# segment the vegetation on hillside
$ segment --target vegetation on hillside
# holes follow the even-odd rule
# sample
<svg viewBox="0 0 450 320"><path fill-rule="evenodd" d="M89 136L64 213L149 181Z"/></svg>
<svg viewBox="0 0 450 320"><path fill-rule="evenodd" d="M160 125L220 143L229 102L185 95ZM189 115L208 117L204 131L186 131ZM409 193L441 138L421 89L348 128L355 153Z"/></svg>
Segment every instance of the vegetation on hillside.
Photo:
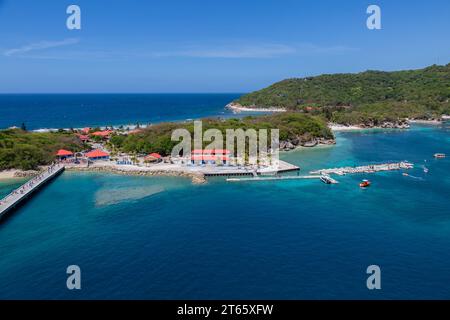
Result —
<svg viewBox="0 0 450 320"><path fill-rule="evenodd" d="M333 139L333 134L321 118L299 113L284 113L280 114L252 117L247 117L239 119L229 119L225 120L217 119L203 119L202 124L203 131L210 129L219 129L222 133L225 141L226 133L226 129L267 129L270 135L270 129L280 129L280 141L302 137L307 140L315 138ZM194 122L187 122L185 123L163 123L148 127L140 133L126 136L120 135L114 135L110 140L111 147L117 151L123 151L129 153L144 153L157 152L163 155L170 155L173 148L178 142L170 140L173 130L180 128L187 129L194 138ZM204 147L210 143L204 140Z"/></svg>
<svg viewBox="0 0 450 320"><path fill-rule="evenodd" d="M55 154L57 150L62 148L74 151L80 151L83 147L79 139L71 133L58 132L52 133L45 133L29 132L19 129L10 129L0 131L0 170L13 169L11 168L26 170L30 170L37 169L39 165L45 165L51 163L55 158Z"/></svg>
<svg viewBox="0 0 450 320"><path fill-rule="evenodd" d="M419 118L425 119L437 117L443 114L450 114L450 63L445 66L434 65L423 69L415 70L390 72L370 71L354 74L337 74L286 80L274 84L264 89L243 96L235 101L243 106L260 107L281 107L292 110L321 114L329 120L352 123L373 119L396 119L400 117Z"/></svg>

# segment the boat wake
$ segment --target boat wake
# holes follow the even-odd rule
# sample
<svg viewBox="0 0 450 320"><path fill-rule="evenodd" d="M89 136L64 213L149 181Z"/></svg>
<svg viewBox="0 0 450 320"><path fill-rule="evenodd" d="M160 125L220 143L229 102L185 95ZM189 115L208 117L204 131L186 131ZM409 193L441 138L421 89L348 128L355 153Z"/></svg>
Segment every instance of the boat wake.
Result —
<svg viewBox="0 0 450 320"><path fill-rule="evenodd" d="M411 177L410 178L422 181L426 180L422 177L419 177L404 173L403 175L407 177Z"/></svg>

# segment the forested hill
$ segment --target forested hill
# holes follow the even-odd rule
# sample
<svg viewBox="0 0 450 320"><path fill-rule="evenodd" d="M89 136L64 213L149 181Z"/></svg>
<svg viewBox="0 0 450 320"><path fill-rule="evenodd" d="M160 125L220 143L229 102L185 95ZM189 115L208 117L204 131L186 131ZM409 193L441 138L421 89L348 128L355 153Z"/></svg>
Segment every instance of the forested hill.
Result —
<svg viewBox="0 0 450 320"><path fill-rule="evenodd" d="M281 107L293 110L298 110L327 107L348 107L355 108L362 107L366 110L370 110L372 104L375 109L380 109L380 105L388 107L398 106L406 112L409 107L414 114L420 116L435 115L449 113L450 85L450 64L443 66L434 65L423 69L391 72L370 71L354 74L329 74L312 77L289 79L276 83L266 88L243 96L234 102L243 106L256 108L273 107Z"/></svg>

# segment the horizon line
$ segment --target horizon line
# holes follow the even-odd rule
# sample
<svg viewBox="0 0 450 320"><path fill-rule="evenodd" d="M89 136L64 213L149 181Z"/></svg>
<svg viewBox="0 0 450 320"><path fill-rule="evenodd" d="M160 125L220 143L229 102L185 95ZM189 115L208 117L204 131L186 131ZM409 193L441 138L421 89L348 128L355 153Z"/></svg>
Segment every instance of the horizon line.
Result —
<svg viewBox="0 0 450 320"><path fill-rule="evenodd" d="M4 93L0 92L0 95L71 95L75 94L80 95L113 94L121 95L132 94L150 95L152 94L156 95L159 94L195 94L245 94L249 92L22 92L18 92L16 93L12 92L8 93L6 92Z"/></svg>

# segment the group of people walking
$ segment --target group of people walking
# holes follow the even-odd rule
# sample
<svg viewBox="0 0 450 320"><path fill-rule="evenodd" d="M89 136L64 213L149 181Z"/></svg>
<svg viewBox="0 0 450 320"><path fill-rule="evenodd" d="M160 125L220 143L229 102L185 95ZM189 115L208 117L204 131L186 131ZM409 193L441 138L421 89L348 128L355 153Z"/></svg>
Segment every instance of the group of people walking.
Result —
<svg viewBox="0 0 450 320"><path fill-rule="evenodd" d="M20 187L14 190L4 198L0 200L0 205L7 204L8 201L10 197L13 197L17 195L22 195L26 193L27 191L32 189L35 185L40 183L43 180L50 174L54 173L58 168L59 170L59 165L56 163L52 163L51 165L47 167L47 169L24 184Z"/></svg>

